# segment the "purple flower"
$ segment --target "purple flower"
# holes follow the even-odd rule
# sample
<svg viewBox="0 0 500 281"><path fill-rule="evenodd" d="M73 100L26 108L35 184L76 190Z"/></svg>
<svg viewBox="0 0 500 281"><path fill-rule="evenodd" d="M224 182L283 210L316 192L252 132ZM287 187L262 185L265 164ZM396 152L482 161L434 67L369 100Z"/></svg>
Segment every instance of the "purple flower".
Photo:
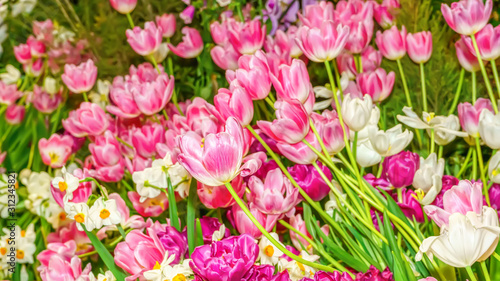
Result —
<svg viewBox="0 0 500 281"><path fill-rule="evenodd" d="M160 232L159 231L157 235L159 240L165 249L170 255L175 254L175 260L172 262L175 264L179 264L181 257L185 256L187 252L187 238L175 228L170 226L167 226L165 231Z"/></svg>
<svg viewBox="0 0 500 281"><path fill-rule="evenodd" d="M222 225L217 218L208 217L204 216L200 220L204 243L209 245L212 241L212 236L214 232L219 230L221 225ZM225 233L225 237L229 237L230 233L229 229L226 229Z"/></svg>
<svg viewBox="0 0 500 281"><path fill-rule="evenodd" d="M376 267L372 266L370 266L369 270L365 273L361 273L361 272L356 275L356 281L394 281L393 274L389 269L388 267L382 272L379 271Z"/></svg>
<svg viewBox="0 0 500 281"><path fill-rule="evenodd" d="M342 273L336 271L332 273L321 271L317 271L319 272L316 272L313 280L316 281L353 281L352 277L348 274L346 272Z"/></svg>
<svg viewBox="0 0 500 281"><path fill-rule="evenodd" d="M207 281L217 281L221 280L228 281L240 281L254 265L259 253L259 248L252 236L243 233L243 235L230 237L223 240L214 242L210 245L205 245L197 247L194 251L191 257L190 267L198 278Z"/></svg>
<svg viewBox="0 0 500 281"><path fill-rule="evenodd" d="M498 211L500 215L500 184L493 184L488 191L490 199L491 207L497 210Z"/></svg>
<svg viewBox="0 0 500 281"><path fill-rule="evenodd" d="M280 168L274 160L270 160L266 162L263 162L261 166L253 175L253 176L257 176L260 179L264 181L268 172L277 168ZM247 177L245 179L247 180L251 177Z"/></svg>
<svg viewBox="0 0 500 281"><path fill-rule="evenodd" d="M280 273L274 276L271 280L272 281L291 281L289 274L287 270L285 270Z"/></svg>
<svg viewBox="0 0 500 281"><path fill-rule="evenodd" d="M415 173L418 169L420 164L419 155L415 153L408 151L403 151L395 155L385 158L383 164L382 177L390 182L393 187L398 188L409 186L412 184Z"/></svg>
<svg viewBox="0 0 500 281"><path fill-rule="evenodd" d="M458 179L452 176L448 175L444 175L442 178L442 188L440 192L436 197L432 205L434 205L442 209L444 208L443 201L443 196L445 192L451 189L451 188L459 183Z"/></svg>
<svg viewBox="0 0 500 281"><path fill-rule="evenodd" d="M272 277L275 270L274 266L270 265L256 265L252 267L251 267L247 274L240 280L245 281L266 281L271 280Z"/></svg>
<svg viewBox="0 0 500 281"><path fill-rule="evenodd" d="M329 187L321 177L316 169L311 165L306 165L298 164L288 168L288 170L292 177L305 192L310 196L312 200L317 201L321 200L329 193L330 189ZM323 172L330 181L332 180L332 176L330 171L328 168L318 161L317 163ZM302 199L302 196L298 196Z"/></svg>

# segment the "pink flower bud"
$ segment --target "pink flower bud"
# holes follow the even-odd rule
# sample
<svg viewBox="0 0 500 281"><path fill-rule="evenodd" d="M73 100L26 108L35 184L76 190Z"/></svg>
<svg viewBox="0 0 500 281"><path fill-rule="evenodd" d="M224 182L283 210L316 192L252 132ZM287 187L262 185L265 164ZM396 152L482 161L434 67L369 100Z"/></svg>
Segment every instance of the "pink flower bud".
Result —
<svg viewBox="0 0 500 281"><path fill-rule="evenodd" d="M110 3L113 8L117 11L122 14L127 14L131 12L135 9L137 2L137 0L110 0Z"/></svg>
<svg viewBox="0 0 500 281"><path fill-rule="evenodd" d="M150 158L156 155L156 143L165 143L165 133L164 129L162 125L155 123L149 125L145 125L140 128L133 129L131 133L132 137L132 143L138 154L145 158Z"/></svg>
<svg viewBox="0 0 500 281"><path fill-rule="evenodd" d="M490 110L493 114L492 102L488 99L480 98L476 100L474 106L467 102L458 104L458 116L462 127L470 136L475 137L479 137L479 124L481 112L484 110Z"/></svg>
<svg viewBox="0 0 500 281"><path fill-rule="evenodd" d="M310 115L318 132L321 137L324 144L329 154L333 155L341 151L345 147L344 134L336 111L332 111L325 109L320 116L317 112ZM345 125L346 132L349 137L349 129Z"/></svg>
<svg viewBox="0 0 500 281"><path fill-rule="evenodd" d="M58 91L56 94L52 95L46 92L41 86L35 85L33 90L33 94L31 98L31 102L32 102L34 107L39 111L45 114L49 114L56 110L59 106L62 101L62 91Z"/></svg>
<svg viewBox="0 0 500 281"><path fill-rule="evenodd" d="M71 92L76 93L81 93L90 91L94 85L96 81L97 75L97 67L95 66L93 61L89 59L84 63L77 66L72 64L66 64L64 67L64 74L61 75L62 80Z"/></svg>
<svg viewBox="0 0 500 281"><path fill-rule="evenodd" d="M326 21L322 23L321 27L316 27L310 28L306 26L299 27L297 40L296 41L299 47L303 52L306 57L315 62L320 62L331 61L337 57L345 47L349 34L349 27L338 24L338 25L331 21Z"/></svg>
<svg viewBox="0 0 500 281"><path fill-rule="evenodd" d="M400 32L397 27L394 26L389 29L383 32L379 31L377 32L375 41L380 51L384 57L390 60L396 60L400 59L404 57L406 53L406 38L407 32L405 26L403 26Z"/></svg>
<svg viewBox="0 0 500 281"><path fill-rule="evenodd" d="M278 75L271 74L270 78L276 90L278 98L285 100L297 100L302 103L305 103L312 94L312 87L306 65L302 60L294 59L291 65L281 65L279 68Z"/></svg>
<svg viewBox="0 0 500 281"><path fill-rule="evenodd" d="M126 30L127 41L135 52L140 55L144 56L148 56L152 54L158 50L162 41L162 29L157 27L154 22L150 21L146 22L143 29L137 26L132 29L133 30L128 29Z"/></svg>
<svg viewBox="0 0 500 281"><path fill-rule="evenodd" d="M44 138L40 139L38 146L42 160L44 164L53 168L59 168L64 166L72 151L73 139L69 136L61 136L57 134L53 134L48 140Z"/></svg>
<svg viewBox="0 0 500 281"><path fill-rule="evenodd" d="M488 61L497 59L500 55L500 25L495 27L490 24L488 24L475 35L479 51L482 59ZM476 54L474 47L472 43L472 38L463 36L462 38L465 42L471 53Z"/></svg>
<svg viewBox="0 0 500 281"><path fill-rule="evenodd" d="M201 53L203 49L203 42L200 34L198 30L193 28L187 27L183 27L182 31L183 37L183 41L175 47L170 44L168 45L171 51L178 56L188 59L197 57Z"/></svg>
<svg viewBox="0 0 500 281"><path fill-rule="evenodd" d="M387 98L391 93L394 85L395 79L395 73L391 71L388 75L385 70L379 67L377 70L369 72L364 72L358 75L356 80L359 87L362 93L370 95L374 103L375 102L381 102Z"/></svg>
<svg viewBox="0 0 500 281"><path fill-rule="evenodd" d="M14 46L14 54L18 62L22 64L25 64L31 61L32 57L30 47L26 44L21 44L17 46Z"/></svg>
<svg viewBox="0 0 500 281"><path fill-rule="evenodd" d="M254 111L252 100L249 95L244 88L237 86L230 90L224 88L220 88L217 95L215 95L214 100L214 104L217 110L220 112L224 119L226 119L231 116L237 119L241 124L243 126L249 125L253 119Z"/></svg>
<svg viewBox="0 0 500 281"><path fill-rule="evenodd" d="M470 52L469 48L467 48L467 46L464 40L464 38L462 38L455 43L456 53L459 62L462 67L466 70L470 72L476 72L481 69L477 58L475 54L475 52ZM485 61L482 62L486 63Z"/></svg>
<svg viewBox="0 0 500 281"><path fill-rule="evenodd" d="M68 118L62 121L64 129L76 137L84 137L88 135L96 136L104 133L109 126L109 117L99 105L88 102L83 102L78 109L74 110L70 112Z"/></svg>
<svg viewBox="0 0 500 281"><path fill-rule="evenodd" d="M164 14L161 16L156 16L156 22L157 26L161 28L162 32L162 36L165 38L169 38L173 36L175 32L176 28L176 22L175 15L173 14Z"/></svg>
<svg viewBox="0 0 500 281"><path fill-rule="evenodd" d="M188 5L179 15L179 17L183 20L185 24L189 24L191 23L194 16L195 11L195 7L191 5Z"/></svg>
<svg viewBox="0 0 500 281"><path fill-rule="evenodd" d="M5 118L7 122L11 125L17 125L21 123L24 118L25 114L25 110L26 111L24 106L15 104L10 104L7 108L5 112Z"/></svg>
<svg viewBox="0 0 500 281"><path fill-rule="evenodd" d="M413 34L409 33L406 38L407 42L407 51L409 56L412 61L418 64L427 62L430 58L432 53L432 35L430 31L423 31Z"/></svg>
<svg viewBox="0 0 500 281"><path fill-rule="evenodd" d="M216 21L211 24L210 25L210 30L213 41L218 45L225 46L228 41L228 37L229 37L228 33L228 29L229 21L233 21L235 20L231 18L227 20L220 23Z"/></svg>
<svg viewBox="0 0 500 281"><path fill-rule="evenodd" d="M31 55L33 58L37 58L42 56L45 54L46 48L43 42L40 41L36 39L32 36L30 36L27 40L27 45L29 46Z"/></svg>
<svg viewBox="0 0 500 281"><path fill-rule="evenodd" d="M451 7L445 4L441 4L441 11L448 25L456 32L463 35L472 35L479 31L487 24L492 12L492 0L486 0L485 4L482 0L461 0L451 4Z"/></svg>
<svg viewBox="0 0 500 281"><path fill-rule="evenodd" d="M311 199L315 201L320 201L327 196L330 191L330 188L320 175L313 165L310 164L306 165L298 164L291 167L286 168L290 173L292 177ZM318 161L317 163L320 168L320 170L324 173L328 180L332 181L332 176L331 172L328 167L324 165ZM300 194L298 198L303 198Z"/></svg>
<svg viewBox="0 0 500 281"><path fill-rule="evenodd" d="M269 68L267 64L267 59L262 51L258 50L254 55L244 55L239 58L238 62L239 68L235 71L226 71L226 79L233 85L232 81L236 80L238 85L244 88L252 100L259 100L267 97L271 89L271 79L269 75Z"/></svg>
<svg viewBox="0 0 500 281"><path fill-rule="evenodd" d="M228 22L228 27L229 41L233 46L235 50L242 54L246 54L250 55L254 53L258 50L262 48L265 39L266 33L266 27L264 26L261 27L261 23L259 19L255 19L245 23L234 21Z"/></svg>

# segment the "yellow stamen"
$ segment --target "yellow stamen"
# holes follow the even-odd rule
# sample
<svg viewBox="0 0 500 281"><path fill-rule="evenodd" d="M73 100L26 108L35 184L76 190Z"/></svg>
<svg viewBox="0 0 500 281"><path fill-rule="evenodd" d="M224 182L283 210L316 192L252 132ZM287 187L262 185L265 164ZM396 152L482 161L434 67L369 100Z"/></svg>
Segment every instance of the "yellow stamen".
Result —
<svg viewBox="0 0 500 281"><path fill-rule="evenodd" d="M204 146L204 144L205 138L202 138L201 140L201 144L200 145L202 149Z"/></svg>
<svg viewBox="0 0 500 281"><path fill-rule="evenodd" d="M182 274L178 274L171 280L174 281L185 281L187 280L185 276Z"/></svg>
<svg viewBox="0 0 500 281"><path fill-rule="evenodd" d="M78 213L78 214L74 216L74 220L79 223L83 223L85 220L85 214L81 213Z"/></svg>
<svg viewBox="0 0 500 281"><path fill-rule="evenodd" d="M161 268L161 267L160 263L157 261L156 262L153 268L155 270L157 270Z"/></svg>
<svg viewBox="0 0 500 281"><path fill-rule="evenodd" d="M1 255L5 255L7 252L7 248L3 247L1 248L0 249L0 253Z"/></svg>
<svg viewBox="0 0 500 281"><path fill-rule="evenodd" d="M274 247L270 245L269 245L264 248L264 252L268 257L272 257L274 253Z"/></svg>
<svg viewBox="0 0 500 281"><path fill-rule="evenodd" d="M49 156L51 164L53 164L57 162L58 162L59 158L59 155L53 152L49 152Z"/></svg>
<svg viewBox="0 0 500 281"><path fill-rule="evenodd" d="M63 192L67 190L68 186L66 182L62 181L58 183L58 186L61 192Z"/></svg>
<svg viewBox="0 0 500 281"><path fill-rule="evenodd" d="M110 215L110 214L109 210L105 209L103 209L101 210L99 215L101 219L105 219L109 217Z"/></svg>
<svg viewBox="0 0 500 281"><path fill-rule="evenodd" d="M24 255L24 251L22 250L17 250L17 253L16 258L19 259L23 259L25 254Z"/></svg>

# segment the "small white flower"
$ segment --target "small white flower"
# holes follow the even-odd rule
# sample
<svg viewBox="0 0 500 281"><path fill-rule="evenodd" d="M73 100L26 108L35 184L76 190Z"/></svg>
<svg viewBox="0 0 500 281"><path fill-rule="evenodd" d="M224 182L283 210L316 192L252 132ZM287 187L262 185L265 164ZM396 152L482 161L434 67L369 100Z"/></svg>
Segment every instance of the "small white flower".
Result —
<svg viewBox="0 0 500 281"><path fill-rule="evenodd" d="M408 130L402 131L402 126L403 125L399 124L394 127L385 131L379 130L373 127L370 128L369 134L369 138L373 148L378 153L382 156L386 157L394 155L400 152L410 143L413 138L413 132L409 132Z"/></svg>
<svg viewBox="0 0 500 281"><path fill-rule="evenodd" d="M63 196L66 198L65 201L70 200L74 197L72 193L78 188L79 184L79 179L71 174L67 172L65 167L63 167L62 170L62 177L57 177L53 179L51 183L54 187L58 189L62 192L66 191L66 194Z"/></svg>
<svg viewBox="0 0 500 281"><path fill-rule="evenodd" d="M89 97L92 103L98 104L101 108L105 108L109 103L109 95L110 87L111 83L109 81L105 80L100 80L100 78L97 82L97 92L92 91L89 95Z"/></svg>
<svg viewBox="0 0 500 281"><path fill-rule="evenodd" d="M155 51L152 55L155 59L157 63L160 63L164 61L167 56L169 52L168 44L166 42L161 44L160 45L157 51Z"/></svg>
<svg viewBox="0 0 500 281"><path fill-rule="evenodd" d="M224 224L221 224L219 230L214 231L214 233L212 235L212 241L218 241L222 240L225 236L226 230L226 228Z"/></svg>
<svg viewBox="0 0 500 281"><path fill-rule="evenodd" d="M284 253L279 249L267 238L263 236L260 241L259 244L260 251L259 254L260 263L263 264L276 265L279 261L279 259ZM277 234L273 232L269 234L277 241L279 241L279 238ZM282 243L279 244L283 245Z"/></svg>
<svg viewBox="0 0 500 281"><path fill-rule="evenodd" d="M97 279L92 272L90 272L89 277L89 281L116 281L116 279L112 273L112 272L108 270L103 274L99 273L97 277Z"/></svg>
<svg viewBox="0 0 500 281"><path fill-rule="evenodd" d="M59 92L60 88L60 86L57 81L57 80L52 77L48 76L46 78L45 76L43 87L47 93L53 95Z"/></svg>
<svg viewBox="0 0 500 281"><path fill-rule="evenodd" d="M19 1L12 5L12 15L15 17L22 13L31 13L37 2L36 0L19 0Z"/></svg>
<svg viewBox="0 0 500 281"><path fill-rule="evenodd" d="M438 160L436 155L437 154L433 153L428 156L427 160L420 156L420 167L415 173L413 184L416 190L417 197L421 204L426 205L431 204L442 189L442 179L444 172L444 159L440 159Z"/></svg>
<svg viewBox="0 0 500 281"><path fill-rule="evenodd" d="M313 268L296 261L295 260L289 261L281 257L278 264L278 270L281 272L288 269L289 276L292 281L297 281L305 277L309 278L313 278L316 270ZM309 255L307 252L302 250L299 256L308 261L314 262L318 260L320 257L316 255Z"/></svg>
<svg viewBox="0 0 500 281"><path fill-rule="evenodd" d="M9 64L9 65L6 66L6 72L0 74L0 79L6 84L15 84L21 77L21 72L15 67ZM0 28L0 34L2 31L3 27L7 27L5 25L1 27ZM0 41L1 43L1 39L0 37Z"/></svg>
<svg viewBox="0 0 500 281"><path fill-rule="evenodd" d="M82 202L80 203L74 203L68 202L64 205L67 216L67 217L76 221L78 230L83 231L83 226L82 228L81 224L84 224L87 230L91 231L95 228L93 222L90 220L89 215L89 208L87 204Z"/></svg>
<svg viewBox="0 0 500 281"><path fill-rule="evenodd" d="M192 275L194 274L189 266L189 259L185 259L181 264L177 264L172 266L170 265L175 258L175 255L169 255L167 251L161 264L157 261L153 269L148 271L144 272L143 276L149 281L179 280L191 280L187 278Z"/></svg>
<svg viewBox="0 0 500 281"><path fill-rule="evenodd" d="M224 7L230 4L231 2L231 0L216 0L216 2L220 5L218 6Z"/></svg>
<svg viewBox="0 0 500 281"><path fill-rule="evenodd" d="M100 229L103 226L115 225L121 222L121 216L117 209L116 202L113 198L106 201L103 200L103 197L99 197L94 203L89 212L90 219L91 219L96 229Z"/></svg>

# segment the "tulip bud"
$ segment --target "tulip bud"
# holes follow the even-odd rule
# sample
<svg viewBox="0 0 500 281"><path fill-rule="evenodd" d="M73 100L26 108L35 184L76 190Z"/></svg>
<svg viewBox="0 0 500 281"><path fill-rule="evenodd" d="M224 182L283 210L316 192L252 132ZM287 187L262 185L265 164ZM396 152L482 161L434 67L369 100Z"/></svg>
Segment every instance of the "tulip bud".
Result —
<svg viewBox="0 0 500 281"><path fill-rule="evenodd" d="M418 64L427 62L429 60L432 53L432 35L430 31L423 31L413 34L409 33L406 38L407 44L407 51L409 56L412 61Z"/></svg>
<svg viewBox="0 0 500 281"><path fill-rule="evenodd" d="M188 5L179 15L179 17L183 20L186 25L191 23L194 16L195 11L195 7L191 5Z"/></svg>
<svg viewBox="0 0 500 281"><path fill-rule="evenodd" d="M176 28L176 22L175 15L173 14L164 14L161 16L156 16L156 18L155 18L157 26L161 28L162 32L162 36L165 38L169 38L173 36L175 32Z"/></svg>
<svg viewBox="0 0 500 281"><path fill-rule="evenodd" d="M368 95L364 95L363 99L355 98L351 98L350 94L347 94L342 102L341 111L344 122L348 125L349 129L353 131L359 131L363 129L369 122L373 106L371 97Z"/></svg>
<svg viewBox="0 0 500 281"><path fill-rule="evenodd" d="M181 31L183 35L183 41L176 46L170 44L168 45L171 51L178 56L186 59L190 58L194 58L198 56L202 52L203 48L203 42L200 34L197 29L187 27L183 27Z"/></svg>
<svg viewBox="0 0 500 281"><path fill-rule="evenodd" d="M127 29L126 33L127 41L130 45L133 50L138 54L143 56L147 56L152 54L158 50L162 41L162 29L157 27L154 22L148 21L150 22L146 22L143 29L137 26L132 29Z"/></svg>
<svg viewBox="0 0 500 281"><path fill-rule="evenodd" d="M311 199L315 201L319 201L326 197L330 191L329 187L322 178L317 170L311 164L305 165L298 164L287 168L290 173L292 177ZM320 162L317 163L322 171L331 182L332 176L331 172L328 167L324 165ZM303 198L300 194L298 198Z"/></svg>
<svg viewBox="0 0 500 281"><path fill-rule="evenodd" d="M296 39L297 44L307 58L316 62L321 62L330 61L336 58L342 51L346 45L349 34L349 27L341 24L337 24L331 21L326 21L322 23L321 27L316 27L310 28L306 26L299 27L298 36Z"/></svg>
<svg viewBox="0 0 500 281"><path fill-rule="evenodd" d="M406 40L407 32L405 26L403 26L400 32L396 26L392 26L391 28L383 32L379 31L377 32L375 41L380 51L384 57L390 60L396 60L400 59L404 57L406 53Z"/></svg>
<svg viewBox="0 0 500 281"><path fill-rule="evenodd" d="M456 54L459 62L462 67L469 72L475 72L481 69L477 58L475 52L470 52L469 47L468 49L466 45L463 38L455 42ZM487 63L484 60L483 63Z"/></svg>
<svg viewBox="0 0 500 281"><path fill-rule="evenodd" d="M226 120L230 116L237 118L236 119L240 122L243 127L250 124L253 118L254 113L254 109L252 101L250 97L243 87L236 87L230 90L223 88L219 89L218 94L214 98L214 104L216 108Z"/></svg>
<svg viewBox="0 0 500 281"><path fill-rule="evenodd" d="M475 35L480 55L482 59L490 61L495 60L500 57L500 26L493 27L491 24L488 24ZM471 37L463 37L468 48L471 53L476 54L472 41Z"/></svg>
<svg viewBox="0 0 500 281"><path fill-rule="evenodd" d="M388 75L385 70L381 68L379 68L374 71L370 72L363 72L357 76L357 83L360 89L363 94L368 94L372 98L373 102L381 102L387 98L391 93L394 85L395 77L395 73L391 71Z"/></svg>
<svg viewBox="0 0 500 281"><path fill-rule="evenodd" d="M494 115L491 111L487 110L483 110L480 115L479 122L479 133L482 139L489 148L493 149L500 149L500 114Z"/></svg>
<svg viewBox="0 0 500 281"><path fill-rule="evenodd" d="M135 9L137 2L137 0L110 0L110 3L113 8L117 11L122 14L127 14L131 12Z"/></svg>
<svg viewBox="0 0 500 281"><path fill-rule="evenodd" d="M418 154L407 151L403 151L395 155L385 158L383 164L382 177L389 181L393 187L398 188L409 186L413 183L414 176L420 165L419 158Z"/></svg>
<svg viewBox="0 0 500 281"><path fill-rule="evenodd" d="M13 104L8 106L5 112L5 118L7 122L11 125L17 125L21 123L24 118L25 114L25 107L22 105Z"/></svg>
<svg viewBox="0 0 500 281"><path fill-rule="evenodd" d="M253 54L258 50L262 48L265 39L266 33L266 27L264 26L261 27L261 22L258 18L253 20L245 23L234 21L228 22L228 26L229 42L233 45L234 49L240 53L249 55Z"/></svg>
<svg viewBox="0 0 500 281"><path fill-rule="evenodd" d="M96 81L97 77L97 67L95 66L93 61L89 59L85 62L77 66L75 65L66 64L64 67L64 74L61 75L61 79L71 92L76 93L82 93L90 91L94 85Z"/></svg>
<svg viewBox="0 0 500 281"><path fill-rule="evenodd" d="M480 116L483 110L488 110L493 112L492 104L489 99L479 98L473 106L469 102L463 103L458 104L458 116L462 127L470 136L475 137L479 137L479 126Z"/></svg>

